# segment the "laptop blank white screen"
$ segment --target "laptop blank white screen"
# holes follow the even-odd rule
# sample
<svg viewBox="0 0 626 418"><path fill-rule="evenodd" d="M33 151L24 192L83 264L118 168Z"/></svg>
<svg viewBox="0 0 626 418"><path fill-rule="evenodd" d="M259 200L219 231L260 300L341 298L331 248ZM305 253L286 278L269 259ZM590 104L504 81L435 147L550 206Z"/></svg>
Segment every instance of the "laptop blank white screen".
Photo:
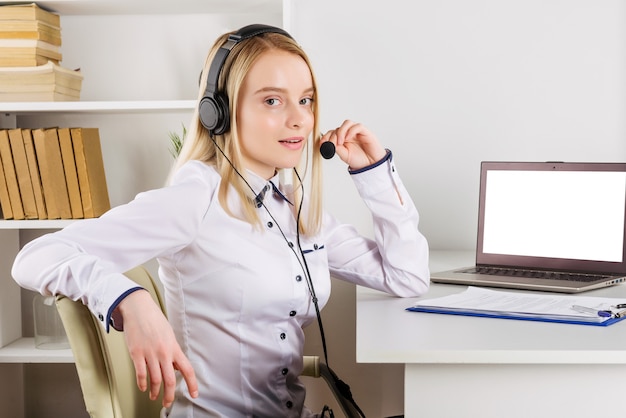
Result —
<svg viewBox="0 0 626 418"><path fill-rule="evenodd" d="M624 228L626 204L626 173L611 171L513 171L488 170L487 174L484 209L483 253L615 262L622 262L624 251Z"/></svg>

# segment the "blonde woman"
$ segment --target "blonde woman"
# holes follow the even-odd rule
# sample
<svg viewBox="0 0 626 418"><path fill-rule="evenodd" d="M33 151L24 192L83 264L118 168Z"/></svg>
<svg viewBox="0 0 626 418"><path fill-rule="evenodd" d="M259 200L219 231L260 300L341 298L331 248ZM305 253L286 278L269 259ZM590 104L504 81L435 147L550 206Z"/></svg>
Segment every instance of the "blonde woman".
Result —
<svg viewBox="0 0 626 418"><path fill-rule="evenodd" d="M305 389L300 380L304 341L303 327L316 320L316 310L322 308L330 296L330 276L404 297L422 295L429 285L428 244L418 229L418 213L397 172L391 154L365 126L348 120L321 135L317 125L317 88L309 60L297 43L283 29L253 24L219 38L209 54L202 75L198 105L185 142L166 187L141 193L132 202L114 208L97 219L83 221L30 242L16 257L12 275L21 286L46 294L62 294L85 303L106 329L123 330L136 371L138 386L155 398L163 387L164 417L291 417L314 416L304 405ZM373 217L375 239L364 238L352 226L342 223L322 210L319 146L325 142L332 143ZM153 258L157 258L169 317L165 318L148 294L125 277L122 273ZM306 176L310 177L307 189L302 184Z"/></svg>

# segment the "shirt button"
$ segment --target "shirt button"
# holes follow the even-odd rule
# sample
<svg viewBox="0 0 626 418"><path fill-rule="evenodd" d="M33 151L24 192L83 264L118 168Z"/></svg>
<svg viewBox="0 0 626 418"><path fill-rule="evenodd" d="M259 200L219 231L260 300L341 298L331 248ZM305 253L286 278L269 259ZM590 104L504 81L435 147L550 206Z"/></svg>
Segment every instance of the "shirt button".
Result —
<svg viewBox="0 0 626 418"><path fill-rule="evenodd" d="M274 222L269 221L268 223L267 221L267 226L268 228L272 228L274 224L272 223Z"/></svg>
<svg viewBox="0 0 626 418"><path fill-rule="evenodd" d="M292 317L296 315L296 311L295 310L291 310L293 311L290 311L289 316Z"/></svg>
<svg viewBox="0 0 626 418"><path fill-rule="evenodd" d="M281 333L280 336L281 340L285 340L286 339L286 335L285 333Z"/></svg>
<svg viewBox="0 0 626 418"><path fill-rule="evenodd" d="M317 244L314 244L313 248L316 250L320 249L319 248Z"/></svg>
<svg viewBox="0 0 626 418"><path fill-rule="evenodd" d="M288 242L289 247L291 248L295 247L294 246L293 242L289 241L291 242Z"/></svg>
<svg viewBox="0 0 626 418"><path fill-rule="evenodd" d="M100 321L104 321L104 317L101 313L100 315L99 313L98 318Z"/></svg>
<svg viewBox="0 0 626 418"><path fill-rule="evenodd" d="M302 277L301 275L297 275L295 279L297 282L301 282L302 281Z"/></svg>
<svg viewBox="0 0 626 418"><path fill-rule="evenodd" d="M283 368L281 371L282 376L283 375L286 375L288 373L288 369L287 368Z"/></svg>
<svg viewBox="0 0 626 418"><path fill-rule="evenodd" d="M291 401L287 401L286 403L286 407L289 409L291 409L293 406L293 402Z"/></svg>

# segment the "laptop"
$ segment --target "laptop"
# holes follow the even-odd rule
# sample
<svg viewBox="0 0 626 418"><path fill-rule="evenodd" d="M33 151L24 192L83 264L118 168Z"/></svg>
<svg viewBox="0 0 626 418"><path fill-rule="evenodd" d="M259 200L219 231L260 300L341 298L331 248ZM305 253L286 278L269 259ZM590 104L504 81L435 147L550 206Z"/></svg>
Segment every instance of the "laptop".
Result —
<svg viewBox="0 0 626 418"><path fill-rule="evenodd" d="M508 162L481 162L476 265L468 267L431 274L431 282L572 293L576 293L626 282L626 163Z"/></svg>

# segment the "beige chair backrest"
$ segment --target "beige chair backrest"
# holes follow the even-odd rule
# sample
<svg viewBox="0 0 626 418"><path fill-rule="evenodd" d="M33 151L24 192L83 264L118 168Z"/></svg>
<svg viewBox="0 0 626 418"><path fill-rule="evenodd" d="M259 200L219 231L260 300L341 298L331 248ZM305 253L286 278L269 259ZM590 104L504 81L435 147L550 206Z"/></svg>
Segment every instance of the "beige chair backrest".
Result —
<svg viewBox="0 0 626 418"><path fill-rule="evenodd" d="M75 362L87 411L92 418L129 418L133 417L158 418L161 410L161 399L151 401L147 393L140 392L137 387L134 366L128 352L123 333L110 329L108 335L99 322L80 301L76 302L59 295L55 301L75 358ZM165 312L164 304L157 286L150 274L144 267L140 266L129 271L125 274L151 293L153 298Z"/></svg>

